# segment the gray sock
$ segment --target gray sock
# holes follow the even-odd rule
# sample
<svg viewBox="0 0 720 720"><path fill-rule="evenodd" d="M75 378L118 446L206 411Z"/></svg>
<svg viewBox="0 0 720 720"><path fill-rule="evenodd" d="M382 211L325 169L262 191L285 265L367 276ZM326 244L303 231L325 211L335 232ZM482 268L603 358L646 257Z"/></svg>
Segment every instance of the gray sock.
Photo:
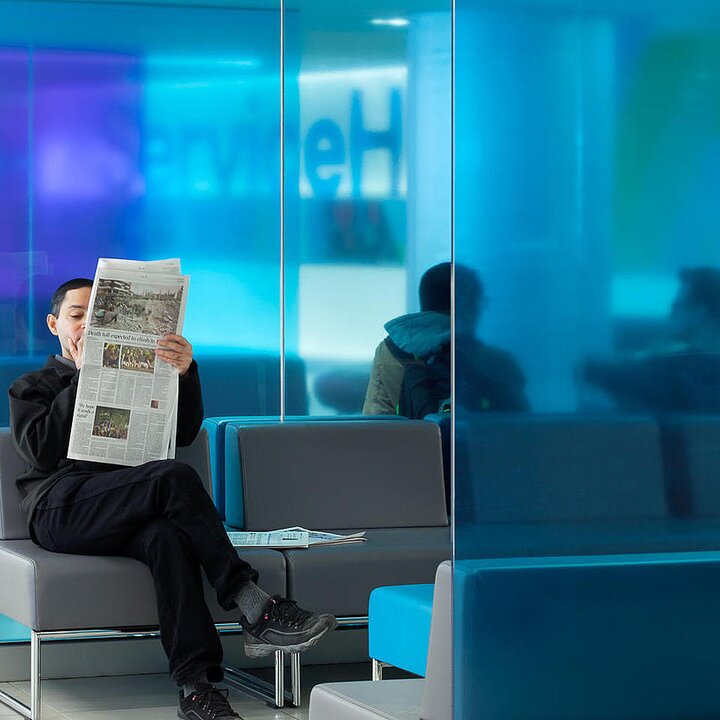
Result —
<svg viewBox="0 0 720 720"><path fill-rule="evenodd" d="M184 697L187 697L197 690L200 685L209 684L206 672L202 672L202 673L194 677L183 683L182 688Z"/></svg>
<svg viewBox="0 0 720 720"><path fill-rule="evenodd" d="M255 623L259 618L265 605L271 596L267 594L252 581L248 581L234 598L238 607L249 623Z"/></svg>

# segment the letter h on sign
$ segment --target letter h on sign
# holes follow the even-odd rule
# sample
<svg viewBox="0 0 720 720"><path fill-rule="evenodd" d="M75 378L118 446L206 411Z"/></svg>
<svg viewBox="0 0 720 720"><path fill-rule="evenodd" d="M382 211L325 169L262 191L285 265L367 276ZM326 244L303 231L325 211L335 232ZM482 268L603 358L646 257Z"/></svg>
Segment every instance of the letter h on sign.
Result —
<svg viewBox="0 0 720 720"><path fill-rule="evenodd" d="M388 129L383 131L370 131L365 128L363 123L361 93L357 91L353 92L351 103L350 134L350 157L351 163L353 196L360 197L363 165L363 156L366 151L375 149L386 148L390 153L391 180L390 185L392 197L397 196L399 191L400 166L401 130L402 116L400 91L392 90L390 94L390 124Z"/></svg>
<svg viewBox="0 0 720 720"><path fill-rule="evenodd" d="M397 197L399 193L402 127L402 108L400 91L395 89L390 91L389 106L391 112L388 129L373 131L365 128L363 119L362 94L358 89L352 93L351 100L349 149L353 198L362 196L363 160L365 151L385 148L390 154L390 196ZM304 146L304 154L306 173L315 197L332 198L336 196L342 180L342 172L335 172L323 178L320 173L321 168L342 165L346 158L345 140L340 127L335 121L325 118L314 123L308 131Z"/></svg>

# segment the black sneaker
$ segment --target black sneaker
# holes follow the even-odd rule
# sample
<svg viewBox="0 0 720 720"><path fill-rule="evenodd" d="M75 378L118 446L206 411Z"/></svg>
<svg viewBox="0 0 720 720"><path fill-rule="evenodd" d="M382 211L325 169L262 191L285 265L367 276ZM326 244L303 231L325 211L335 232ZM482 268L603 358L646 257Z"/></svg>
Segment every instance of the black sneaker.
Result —
<svg viewBox="0 0 720 720"><path fill-rule="evenodd" d="M317 615L301 608L293 601L274 595L267 602L259 619L253 624L243 623L244 633L245 653L250 657L263 657L280 650L290 653L303 651L314 645L326 634L338 625L334 616L330 614Z"/></svg>
<svg viewBox="0 0 720 720"><path fill-rule="evenodd" d="M210 684L198 684L197 690L185 697L182 690L180 691L179 706L177 716L183 720L243 720L240 716L234 711L228 701L228 690L220 690Z"/></svg>

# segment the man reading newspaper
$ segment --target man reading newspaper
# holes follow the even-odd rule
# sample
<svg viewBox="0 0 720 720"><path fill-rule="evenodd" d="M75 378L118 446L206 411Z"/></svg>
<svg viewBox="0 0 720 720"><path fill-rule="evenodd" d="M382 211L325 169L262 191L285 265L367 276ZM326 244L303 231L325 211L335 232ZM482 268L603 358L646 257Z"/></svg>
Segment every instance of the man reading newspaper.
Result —
<svg viewBox="0 0 720 720"><path fill-rule="evenodd" d="M198 475L188 466L174 460L159 460L131 467L68 459L67 454L78 380L82 370L83 344L93 281L81 278L68 281L56 290L46 324L58 338L62 353L49 357L44 367L19 378L9 390L11 433L16 449L30 468L17 480L32 539L47 550L64 553L130 556L148 565L155 583L162 641L169 658L170 672L180 687L178 717L195 720L238 718L225 697L212 683L222 680L222 647L203 596L200 568L204 570L225 609L237 608L244 630L246 654L257 658L277 651L301 651L313 645L337 624L332 614L316 615L279 596L269 597L256 583L259 574L238 556ZM179 376L178 407L176 440L179 445L190 445L200 429L203 413L200 382L190 343L183 336L172 334L159 339L155 357L175 368Z"/></svg>

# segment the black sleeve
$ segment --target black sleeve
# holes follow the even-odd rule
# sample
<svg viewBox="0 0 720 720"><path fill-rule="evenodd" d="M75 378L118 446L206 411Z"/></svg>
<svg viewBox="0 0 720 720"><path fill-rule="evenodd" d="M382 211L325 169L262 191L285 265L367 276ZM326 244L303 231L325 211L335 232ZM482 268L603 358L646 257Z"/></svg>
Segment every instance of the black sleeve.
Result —
<svg viewBox="0 0 720 720"><path fill-rule="evenodd" d="M61 461L66 458L72 421L79 374L77 371L72 377L69 386L63 387L45 378L22 377L9 389L9 399L11 434L13 442L20 456L33 467L46 471L53 471Z"/></svg>
<svg viewBox="0 0 720 720"><path fill-rule="evenodd" d="M194 359L186 374L179 379L178 421L177 425L176 442L178 446L186 446L191 444L196 437L201 427L204 412L200 379L197 364Z"/></svg>
<svg viewBox="0 0 720 720"><path fill-rule="evenodd" d="M525 392L526 383L526 379L524 374L518 363L513 358L514 374L514 382L512 383L513 391L513 404L512 411L523 412L530 412L530 405Z"/></svg>

